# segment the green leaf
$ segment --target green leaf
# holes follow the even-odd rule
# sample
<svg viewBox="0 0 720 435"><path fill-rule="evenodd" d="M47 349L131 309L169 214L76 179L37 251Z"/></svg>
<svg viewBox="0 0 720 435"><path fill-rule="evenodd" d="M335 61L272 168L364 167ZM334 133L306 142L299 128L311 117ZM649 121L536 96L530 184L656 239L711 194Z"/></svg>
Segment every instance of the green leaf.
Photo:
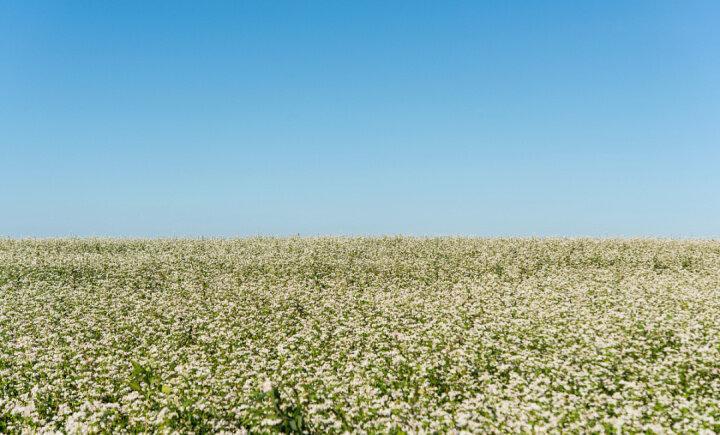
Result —
<svg viewBox="0 0 720 435"><path fill-rule="evenodd" d="M135 391L139 392L142 390L140 384L136 381L134 380L129 383L130 388L134 390Z"/></svg>
<svg viewBox="0 0 720 435"><path fill-rule="evenodd" d="M142 366L138 363L134 361L131 361L132 367L133 367L132 374L135 376L137 376L143 373L144 370Z"/></svg>

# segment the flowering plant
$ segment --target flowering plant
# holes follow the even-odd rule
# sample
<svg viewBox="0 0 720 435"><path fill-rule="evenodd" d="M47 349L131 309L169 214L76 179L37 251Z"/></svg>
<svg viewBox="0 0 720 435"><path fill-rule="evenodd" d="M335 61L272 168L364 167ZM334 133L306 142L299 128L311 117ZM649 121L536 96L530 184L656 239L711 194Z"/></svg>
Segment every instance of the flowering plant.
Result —
<svg viewBox="0 0 720 435"><path fill-rule="evenodd" d="M238 240L0 240L0 432L66 431L71 432L447 432L537 432L636 431L720 432L720 243L713 241L552 239L386 238L257 238Z"/></svg>

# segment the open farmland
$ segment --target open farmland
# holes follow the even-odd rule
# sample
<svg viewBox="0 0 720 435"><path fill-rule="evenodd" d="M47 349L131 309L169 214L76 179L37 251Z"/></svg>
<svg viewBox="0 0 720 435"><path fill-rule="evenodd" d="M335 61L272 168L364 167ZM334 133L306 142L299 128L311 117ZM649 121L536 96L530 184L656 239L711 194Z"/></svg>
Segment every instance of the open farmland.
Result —
<svg viewBox="0 0 720 435"><path fill-rule="evenodd" d="M44 430L124 432L150 431L385 432L391 431L422 432L461 430L472 432L563 431L720 431L720 242L651 240L404 238L241 239L237 240L0 240L0 433Z"/></svg>

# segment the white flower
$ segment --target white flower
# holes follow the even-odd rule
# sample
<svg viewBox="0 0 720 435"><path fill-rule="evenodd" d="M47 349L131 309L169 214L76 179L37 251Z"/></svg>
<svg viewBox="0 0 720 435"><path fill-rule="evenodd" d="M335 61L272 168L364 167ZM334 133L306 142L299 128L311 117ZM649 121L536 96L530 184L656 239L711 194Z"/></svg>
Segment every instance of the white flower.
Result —
<svg viewBox="0 0 720 435"><path fill-rule="evenodd" d="M258 239L239 240L0 240L0 414L9 414L8 432L122 433L127 431L240 433L279 430L282 422L320 432L383 433L395 428L412 433L592 432L609 428L630 432L710 433L717 428L720 348L720 241L551 239L539 240L368 238Z"/></svg>
<svg viewBox="0 0 720 435"><path fill-rule="evenodd" d="M265 419L264 419L259 423L263 426L274 426L279 424L283 421L280 419L273 419L267 418Z"/></svg>

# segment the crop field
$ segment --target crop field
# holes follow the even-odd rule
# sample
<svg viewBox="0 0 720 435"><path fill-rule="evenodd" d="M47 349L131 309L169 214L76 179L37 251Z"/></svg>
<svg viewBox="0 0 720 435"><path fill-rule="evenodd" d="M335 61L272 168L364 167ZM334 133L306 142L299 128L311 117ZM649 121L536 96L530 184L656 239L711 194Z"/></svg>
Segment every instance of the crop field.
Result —
<svg viewBox="0 0 720 435"><path fill-rule="evenodd" d="M0 240L0 432L349 432L369 433L438 432L720 432L720 241L542 239L396 238L264 238L229 240L106 240L102 239Z"/></svg>

